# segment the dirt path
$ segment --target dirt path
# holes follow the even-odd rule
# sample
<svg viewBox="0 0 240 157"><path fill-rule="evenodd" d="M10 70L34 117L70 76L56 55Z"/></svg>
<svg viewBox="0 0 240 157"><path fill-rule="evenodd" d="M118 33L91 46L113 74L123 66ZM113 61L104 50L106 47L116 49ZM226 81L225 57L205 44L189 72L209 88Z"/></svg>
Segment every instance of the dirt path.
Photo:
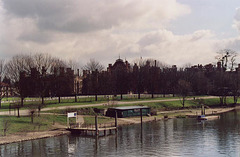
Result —
<svg viewBox="0 0 240 157"><path fill-rule="evenodd" d="M107 103L100 103L98 104L93 104L81 105L67 106L51 107L44 108L40 111L47 111L57 109L63 109L72 108L89 107L95 107L104 105ZM122 101L120 101L116 103L120 105L127 104L138 104L154 102L160 102L175 101L179 101L179 98L176 98L172 99L157 100L153 100L133 101L120 102ZM4 112L0 112L0 115L16 115L17 113L13 111L10 112L6 111L2 111ZM20 110L20 115L29 115L29 110L25 109L26 110ZM218 98L214 96L209 96L207 97L196 97L199 99L207 99ZM186 99L189 100L193 100L193 98L188 98L190 99Z"/></svg>

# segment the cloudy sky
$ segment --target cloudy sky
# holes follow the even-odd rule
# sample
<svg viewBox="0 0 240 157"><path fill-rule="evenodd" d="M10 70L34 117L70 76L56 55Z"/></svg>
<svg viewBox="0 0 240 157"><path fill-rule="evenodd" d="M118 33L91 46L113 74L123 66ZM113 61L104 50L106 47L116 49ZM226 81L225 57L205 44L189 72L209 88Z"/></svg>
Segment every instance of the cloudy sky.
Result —
<svg viewBox="0 0 240 157"><path fill-rule="evenodd" d="M171 65L173 64L182 65L187 63L196 64L200 63L204 64L215 61L216 52L222 49L228 48L240 52L240 0L135 0L0 0L0 58L8 58L20 53L33 53L40 52L49 53L60 58L76 60L84 64L91 58L95 58L105 65L112 62L120 56L125 59L131 62L135 59L140 57L157 59Z"/></svg>

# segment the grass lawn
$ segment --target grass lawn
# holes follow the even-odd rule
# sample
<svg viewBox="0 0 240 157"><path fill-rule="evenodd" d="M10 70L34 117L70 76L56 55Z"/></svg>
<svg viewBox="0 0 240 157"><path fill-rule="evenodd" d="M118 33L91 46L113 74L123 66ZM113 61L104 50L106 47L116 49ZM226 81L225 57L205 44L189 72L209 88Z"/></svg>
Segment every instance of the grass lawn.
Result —
<svg viewBox="0 0 240 157"><path fill-rule="evenodd" d="M18 118L14 116L0 116L0 136L3 135L3 122L4 120L8 120L10 125L7 134L10 134L18 132L23 132L38 131L42 131L52 129L52 125L54 121L60 124L65 125L66 125L67 120L66 116L62 116L46 115L41 115L40 117L36 116L34 117L34 121L35 122L31 123L31 117L23 116L19 118Z"/></svg>
<svg viewBox="0 0 240 157"><path fill-rule="evenodd" d="M69 99L63 98L61 98L61 103L58 103L58 99L54 99L46 98L48 99L44 101L47 107L52 107L67 106L82 105L93 104L104 103L108 103L107 98L100 96L98 97L98 101L95 101L95 97L93 96L90 96L86 97L78 97L77 101L76 103L74 98ZM154 100L158 100L171 99L174 97L162 97L160 98L143 98L139 99L135 98L128 99L118 100L115 102L122 101L124 102L129 101L135 101ZM0 111L8 111L9 109L9 105L13 103L8 102L11 100L12 101L19 101L20 104L20 98L14 97L11 98L8 98L9 101L6 101L4 104L3 102ZM24 106L25 106L33 104L41 104L41 98L25 98L24 101ZM27 107L23 107L20 109L27 109ZM5 100L7 99L5 98L4 98ZM110 103L111 105L111 100ZM174 98L176 98L175 96Z"/></svg>
<svg viewBox="0 0 240 157"><path fill-rule="evenodd" d="M129 106L146 106L150 107L159 111L163 110L167 110L182 109L182 105L179 100L175 101L172 101L156 102L140 103L142 102L131 104L132 103L126 104L120 104L105 106L87 107L83 107L87 109L95 108L102 109L106 109L110 107ZM212 98L210 99L206 99L202 100L203 104L208 105L206 106L212 107L219 106L220 100L219 102L219 98ZM77 108L73 108L63 109L62 110L58 109L47 111L45 112L53 113L64 114L67 112L74 112L79 110L83 108L81 107ZM201 106L198 102L199 102L199 99L196 98L195 100L186 100L185 103L185 108L197 108ZM227 104L229 104L233 103L233 99L231 98L227 98ZM240 104L240 99L239 102Z"/></svg>
<svg viewBox="0 0 240 157"><path fill-rule="evenodd" d="M134 101L139 101L139 103L133 104L129 103L129 104L120 105L116 102L120 102L115 100L115 104L111 105L111 101L109 106L99 106L95 108L97 108L103 109L101 108L106 108L114 106L114 107L119 106L127 106L144 105L157 109L162 110L169 109L167 110L182 108L180 101L181 100L177 97L161 97L163 98L145 99L132 99L131 101L127 100L120 100L124 102L129 101L129 102ZM95 98L93 101L93 97L88 97L84 98L80 98L83 100L78 100L77 104L74 99L62 99L61 102L63 103L58 103L57 104L58 100L46 100L45 103L46 103L45 107L53 107L67 106L95 104L102 103L106 103L107 105L107 101L101 101L101 99L97 99L100 101L95 101ZM219 98L213 98L211 99L204 99L203 102L208 106L213 106L220 103ZM185 107L199 107L199 105L197 102L199 96L195 96L196 100L195 101L191 100L186 100ZM175 101L157 102L144 103L140 101L149 100L168 100L170 99L178 99L180 100ZM24 103L24 106L34 105L42 103L39 101L28 101ZM8 111L9 105L11 103L4 103L1 108L0 111ZM233 98L229 97L231 98L227 98L227 104L229 104L233 103ZM64 113L66 112L62 111L56 110L56 113ZM27 107L23 107L20 109L27 109ZM191 98L193 97L188 97Z"/></svg>

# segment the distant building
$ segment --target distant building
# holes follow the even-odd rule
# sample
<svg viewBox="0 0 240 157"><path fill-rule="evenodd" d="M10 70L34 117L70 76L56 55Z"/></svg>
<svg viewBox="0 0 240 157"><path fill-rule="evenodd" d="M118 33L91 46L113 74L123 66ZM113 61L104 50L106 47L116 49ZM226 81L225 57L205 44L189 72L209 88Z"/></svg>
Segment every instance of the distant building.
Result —
<svg viewBox="0 0 240 157"><path fill-rule="evenodd" d="M111 64L110 63L107 69L107 72L112 73L117 70L119 70L117 71L121 70L125 72L130 72L130 65L127 60L126 62L125 60L125 62L121 59L117 59L113 65Z"/></svg>

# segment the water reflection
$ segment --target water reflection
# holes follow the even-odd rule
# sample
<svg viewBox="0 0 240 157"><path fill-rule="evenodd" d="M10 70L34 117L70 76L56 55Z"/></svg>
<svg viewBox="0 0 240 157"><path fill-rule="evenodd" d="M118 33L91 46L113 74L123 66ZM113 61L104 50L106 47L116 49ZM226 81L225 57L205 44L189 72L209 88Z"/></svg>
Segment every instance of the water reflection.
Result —
<svg viewBox="0 0 240 157"><path fill-rule="evenodd" d="M239 128L240 120L240 112L234 111L221 115L220 119L209 121L197 121L194 119L170 119L170 120L147 123L141 125L133 125L120 127L116 134L104 137L94 137L92 138L73 135L67 135L59 137L29 141L11 144L3 145L0 146L0 156L6 157L11 156L115 156L192 156L240 156L239 148L240 144Z"/></svg>

